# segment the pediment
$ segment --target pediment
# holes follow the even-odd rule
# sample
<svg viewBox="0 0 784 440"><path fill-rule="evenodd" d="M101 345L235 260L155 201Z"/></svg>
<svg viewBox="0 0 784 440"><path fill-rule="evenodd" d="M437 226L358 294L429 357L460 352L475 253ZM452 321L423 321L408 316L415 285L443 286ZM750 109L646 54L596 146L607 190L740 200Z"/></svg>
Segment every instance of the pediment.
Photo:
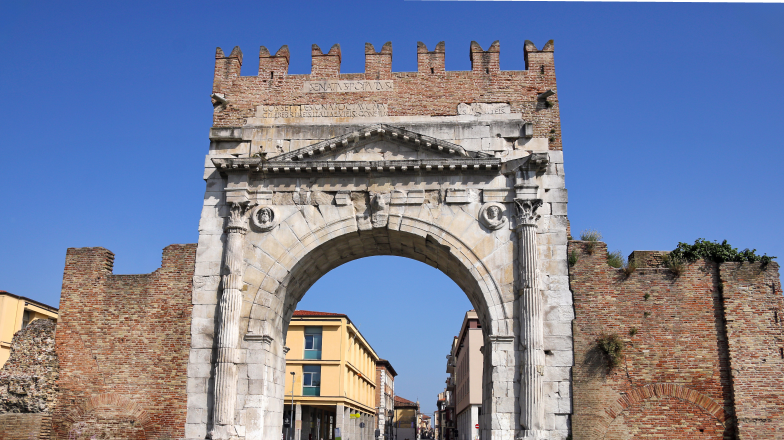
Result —
<svg viewBox="0 0 784 440"><path fill-rule="evenodd" d="M214 165L223 171L243 172L247 171L276 174L323 173L343 172L356 173L411 173L498 172L502 160L487 153L467 150L459 145L404 129L383 124L374 124L337 137L318 142L311 145L272 157L232 158L212 158Z"/></svg>
<svg viewBox="0 0 784 440"><path fill-rule="evenodd" d="M334 161L364 162L414 160L434 160L468 158L492 158L493 156L483 152L468 151L459 145L401 128L383 124L374 124L337 137L318 142L268 159L275 162Z"/></svg>

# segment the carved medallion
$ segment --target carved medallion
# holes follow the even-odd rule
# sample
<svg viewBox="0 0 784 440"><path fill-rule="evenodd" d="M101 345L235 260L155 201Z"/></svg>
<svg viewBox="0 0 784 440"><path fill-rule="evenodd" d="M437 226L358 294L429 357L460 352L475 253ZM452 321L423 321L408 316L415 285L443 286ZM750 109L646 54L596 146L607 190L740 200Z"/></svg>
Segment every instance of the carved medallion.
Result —
<svg viewBox="0 0 784 440"><path fill-rule="evenodd" d="M491 202L484 205L479 212L479 220L486 228L493 230L497 230L502 228L507 225L508 221L507 219L503 214L505 209L503 205L500 203Z"/></svg>
<svg viewBox="0 0 784 440"><path fill-rule="evenodd" d="M263 232L271 230L277 224L277 214L272 206L257 206L252 211L250 216L253 226Z"/></svg>

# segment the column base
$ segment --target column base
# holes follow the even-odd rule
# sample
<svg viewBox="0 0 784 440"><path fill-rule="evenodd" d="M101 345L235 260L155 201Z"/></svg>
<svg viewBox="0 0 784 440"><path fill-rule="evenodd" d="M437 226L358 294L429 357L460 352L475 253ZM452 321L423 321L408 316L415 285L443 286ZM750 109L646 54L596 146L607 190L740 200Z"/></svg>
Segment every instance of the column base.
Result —
<svg viewBox="0 0 784 440"><path fill-rule="evenodd" d="M233 440L240 439L235 428L234 425L216 425L210 432L208 438L215 440Z"/></svg>
<svg viewBox="0 0 784 440"><path fill-rule="evenodd" d="M540 430L523 430L514 440L550 440L550 431Z"/></svg>

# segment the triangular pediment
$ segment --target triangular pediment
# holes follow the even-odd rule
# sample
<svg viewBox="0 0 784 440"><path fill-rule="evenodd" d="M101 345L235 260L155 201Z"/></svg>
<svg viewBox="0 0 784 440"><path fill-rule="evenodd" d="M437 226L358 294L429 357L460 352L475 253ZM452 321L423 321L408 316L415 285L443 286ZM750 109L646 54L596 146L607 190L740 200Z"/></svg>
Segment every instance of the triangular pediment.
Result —
<svg viewBox="0 0 784 440"><path fill-rule="evenodd" d="M467 150L456 144L385 124L374 124L344 135L329 139L273 157L261 156L246 158L213 158L212 162L222 171L243 172L249 171L275 174L328 173L338 172L361 173L413 173L496 172L500 169L501 159L487 153Z"/></svg>
<svg viewBox="0 0 784 440"><path fill-rule="evenodd" d="M298 162L315 161L358 162L453 159L488 158L494 157L484 152L468 151L459 145L401 128L383 124L374 124L337 137L318 142L268 159L275 162Z"/></svg>

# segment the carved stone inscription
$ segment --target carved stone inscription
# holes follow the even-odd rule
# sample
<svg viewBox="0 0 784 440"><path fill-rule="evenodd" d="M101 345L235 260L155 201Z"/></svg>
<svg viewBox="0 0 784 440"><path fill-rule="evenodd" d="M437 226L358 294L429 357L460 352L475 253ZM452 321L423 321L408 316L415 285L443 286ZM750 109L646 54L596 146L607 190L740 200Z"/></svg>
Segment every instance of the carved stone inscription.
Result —
<svg viewBox="0 0 784 440"><path fill-rule="evenodd" d="M300 118L323 117L384 117L388 116L388 104L364 103L356 103L354 104L326 104L304 105L258 105L256 116L260 118Z"/></svg>
<svg viewBox="0 0 784 440"><path fill-rule="evenodd" d="M307 93L330 92L373 92L394 91L394 80L326 80L324 81L306 81L303 85L303 92Z"/></svg>
<svg viewBox="0 0 784 440"><path fill-rule="evenodd" d="M511 113L511 108L509 104L503 103L474 103L470 104L462 103L458 105L458 114L463 115L497 114L507 114Z"/></svg>

